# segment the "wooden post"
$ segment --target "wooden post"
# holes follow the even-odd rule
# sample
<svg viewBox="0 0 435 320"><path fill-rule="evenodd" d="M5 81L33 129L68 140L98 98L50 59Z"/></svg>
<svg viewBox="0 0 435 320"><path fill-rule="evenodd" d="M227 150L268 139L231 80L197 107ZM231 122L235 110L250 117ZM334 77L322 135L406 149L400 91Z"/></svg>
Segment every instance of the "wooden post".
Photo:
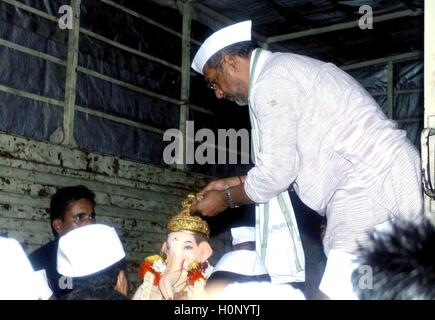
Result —
<svg viewBox="0 0 435 320"><path fill-rule="evenodd" d="M71 6L73 10L73 28L68 31L68 50L65 89L65 99L63 123L63 135L62 144L72 146L77 146L74 137L74 125L75 109L76 89L77 67L79 44L80 16L80 6L81 0L71 0Z"/></svg>
<svg viewBox="0 0 435 320"><path fill-rule="evenodd" d="M180 142L180 150L183 151L179 154L182 159L178 159L176 167L181 170L185 171L187 170L186 159L186 138L187 140L186 131L186 122L189 118L189 106L190 84L190 45L191 23L191 6L186 0L181 2L181 9L183 18L182 33L182 54L181 77L181 98L180 96L181 103L180 107L179 128L183 137Z"/></svg>

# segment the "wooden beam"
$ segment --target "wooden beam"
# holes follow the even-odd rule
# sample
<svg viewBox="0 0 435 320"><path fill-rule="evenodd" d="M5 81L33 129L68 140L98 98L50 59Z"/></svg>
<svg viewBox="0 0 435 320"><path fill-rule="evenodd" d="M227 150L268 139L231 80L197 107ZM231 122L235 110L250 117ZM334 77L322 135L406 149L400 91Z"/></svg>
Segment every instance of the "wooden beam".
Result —
<svg viewBox="0 0 435 320"><path fill-rule="evenodd" d="M154 127L143 124L139 122L120 117L111 115L107 113L84 107L76 105L76 111L78 111L87 114L119 123L132 127L142 129L151 132L162 134L164 133L164 130Z"/></svg>
<svg viewBox="0 0 435 320"><path fill-rule="evenodd" d="M179 72L181 71L181 68L178 66L162 59L155 57L151 55L138 50L132 48L117 42L109 39L105 37L83 28L80 28L80 32L91 37L101 41L112 46L147 59L161 64L171 68Z"/></svg>
<svg viewBox="0 0 435 320"><path fill-rule="evenodd" d="M126 7L116 3L110 0L99 0L102 2L106 4L114 7L124 12L142 20L159 28L180 38L182 38L182 34L166 26L147 17L137 12ZM202 44L199 41L192 39L189 36L189 41L199 46Z"/></svg>
<svg viewBox="0 0 435 320"><path fill-rule="evenodd" d="M68 32L68 50L67 63L65 87L65 103L63 121L63 138L61 143L65 145L76 146L77 144L74 138L74 127L75 107L76 91L77 69L79 45L80 23L80 6L81 0L71 0L71 5L73 12L73 27Z"/></svg>
<svg viewBox="0 0 435 320"><path fill-rule="evenodd" d="M180 170L187 171L186 157L185 156L186 150L184 142L186 139L186 123L189 119L189 107L190 85L190 40L189 42L191 31L191 19L192 11L191 6L188 1L180 1L183 19L182 30L182 61L181 84L181 92L180 99L181 101L179 117L179 129L183 136L180 142L179 150L183 150L180 154L181 159L177 160L176 168Z"/></svg>
<svg viewBox="0 0 435 320"><path fill-rule="evenodd" d="M52 21L57 23L59 18L51 15L43 11L36 9L21 2L14 0L0 0L2 1L9 4L34 14Z"/></svg>
<svg viewBox="0 0 435 320"><path fill-rule="evenodd" d="M23 53L31 55L51 62L61 65L65 67L67 63L63 60L56 57L36 50L16 44L16 43L5 40L0 38L0 45L19 51Z"/></svg>
<svg viewBox="0 0 435 320"><path fill-rule="evenodd" d="M398 55L396 55L369 60L357 63L346 65L341 66L339 67L343 70L349 70L356 69L364 67L387 63L387 62L391 61L396 62L410 60L422 57L423 55L421 51L414 51L416 52L411 52Z"/></svg>
<svg viewBox="0 0 435 320"><path fill-rule="evenodd" d="M330 32L341 30L349 29L359 27L359 19L353 21L317 28L296 32L290 33L269 37L266 39L266 43L273 43L285 41L304 37L317 35ZM377 23L401 18L411 16L417 16L423 14L423 10L419 9L414 11L409 9L407 10L399 11L375 17L373 17L373 23Z"/></svg>
<svg viewBox="0 0 435 320"><path fill-rule="evenodd" d="M180 105L181 101L161 94L156 93L138 86L114 78L100 73L96 71L92 70L79 66L78 65L77 71L109 82L113 83L131 90L137 92L171 103L178 105Z"/></svg>
<svg viewBox="0 0 435 320"><path fill-rule="evenodd" d="M221 14L201 4L197 3L192 3L192 7L196 10L200 11L205 14L215 19L223 22L228 25L236 23L237 22L233 20L228 18ZM252 35L260 44L266 42L267 38L255 32L252 32Z"/></svg>
<svg viewBox="0 0 435 320"><path fill-rule="evenodd" d="M62 107L64 106L64 102L62 101L46 97L35 94L21 90L6 86L2 85L0 85L0 91L3 92L15 95L21 97L30 99Z"/></svg>

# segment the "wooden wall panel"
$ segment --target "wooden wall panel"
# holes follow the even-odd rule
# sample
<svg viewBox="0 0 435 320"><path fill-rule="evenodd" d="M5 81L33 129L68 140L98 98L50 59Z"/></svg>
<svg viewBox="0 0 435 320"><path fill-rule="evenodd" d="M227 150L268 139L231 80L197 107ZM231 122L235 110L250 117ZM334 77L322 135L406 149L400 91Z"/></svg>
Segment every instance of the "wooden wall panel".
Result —
<svg viewBox="0 0 435 320"><path fill-rule="evenodd" d="M138 267L143 258L148 255L158 253L162 243L166 237L166 224L170 216L180 210L182 201L189 191L197 191L207 182L207 178L171 169L162 168L58 145L0 133L0 235L16 238L21 242L27 254L49 241L52 237L50 225L49 204L50 198L59 186L84 184L96 193L97 205L96 209L98 222L113 226L118 232L124 244L129 262L130 279L134 289L138 284ZM211 260L213 264L230 247L229 234L225 233L211 239L214 254Z"/></svg>

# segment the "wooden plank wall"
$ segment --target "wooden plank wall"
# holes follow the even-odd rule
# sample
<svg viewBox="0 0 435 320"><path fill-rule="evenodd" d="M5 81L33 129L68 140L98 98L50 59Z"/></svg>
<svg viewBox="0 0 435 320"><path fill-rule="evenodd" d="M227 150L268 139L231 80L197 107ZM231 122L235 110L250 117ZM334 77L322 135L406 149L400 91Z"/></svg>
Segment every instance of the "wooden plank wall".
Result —
<svg viewBox="0 0 435 320"><path fill-rule="evenodd" d="M116 228L124 244L129 262L129 270L132 289L137 287L139 280L137 273L139 264L145 256L159 252L160 247L166 236L166 223L169 217L180 210L180 204L189 191L198 190L207 182L206 178L172 169L165 169L137 162L123 160L116 157L103 155L63 146L0 133L0 235L15 238L20 241L28 254L53 238L50 227L49 203L50 198L59 186L83 184L95 192L97 204L97 222L108 224ZM214 263L231 245L229 233L210 238L214 252L211 262Z"/></svg>

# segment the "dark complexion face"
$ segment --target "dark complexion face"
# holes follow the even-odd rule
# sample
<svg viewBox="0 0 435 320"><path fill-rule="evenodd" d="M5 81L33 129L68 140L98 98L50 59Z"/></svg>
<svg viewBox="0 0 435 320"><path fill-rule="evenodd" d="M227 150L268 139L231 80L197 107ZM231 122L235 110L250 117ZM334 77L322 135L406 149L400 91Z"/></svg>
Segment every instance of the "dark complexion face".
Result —
<svg viewBox="0 0 435 320"><path fill-rule="evenodd" d="M93 223L95 223L95 216L94 207L89 199L81 199L79 200L74 200L69 202L66 210L64 219L55 219L53 222L53 226L59 236L64 235L70 231L79 227Z"/></svg>
<svg viewBox="0 0 435 320"><path fill-rule="evenodd" d="M242 105L247 104L247 88L245 79L243 79L243 74L241 74L237 60L229 56L225 56L222 69L218 68L219 69L210 68L207 64L204 66L203 73L209 88L213 89L218 100L223 98L237 103Z"/></svg>

